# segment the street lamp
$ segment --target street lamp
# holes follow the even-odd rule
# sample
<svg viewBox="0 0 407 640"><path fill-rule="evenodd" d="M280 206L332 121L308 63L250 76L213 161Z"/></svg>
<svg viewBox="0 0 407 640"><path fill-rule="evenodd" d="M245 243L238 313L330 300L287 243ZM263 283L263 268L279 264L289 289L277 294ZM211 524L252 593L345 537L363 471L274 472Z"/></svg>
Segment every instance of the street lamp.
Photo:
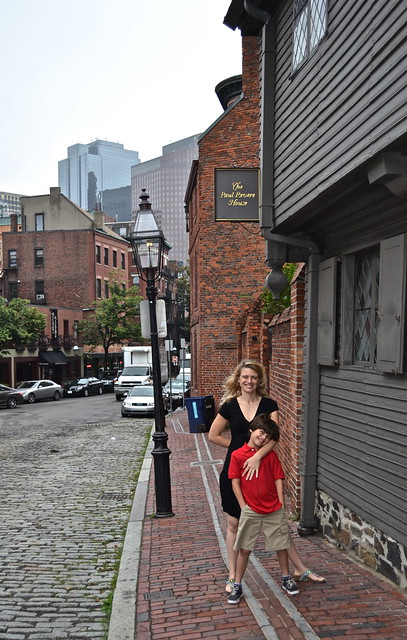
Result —
<svg viewBox="0 0 407 640"><path fill-rule="evenodd" d="M165 418L162 388L156 309L157 290L155 283L161 274L163 263L163 254L165 239L162 231L158 229L146 189L142 189L141 201L135 222L134 229L129 238L140 278L146 281L146 292L149 305L150 330L152 354L153 380L155 411L155 429L153 436L154 448L152 452L154 463L156 503L156 516L162 518L173 516L171 496L171 487L169 461L170 451L167 446L168 437L165 427Z"/></svg>

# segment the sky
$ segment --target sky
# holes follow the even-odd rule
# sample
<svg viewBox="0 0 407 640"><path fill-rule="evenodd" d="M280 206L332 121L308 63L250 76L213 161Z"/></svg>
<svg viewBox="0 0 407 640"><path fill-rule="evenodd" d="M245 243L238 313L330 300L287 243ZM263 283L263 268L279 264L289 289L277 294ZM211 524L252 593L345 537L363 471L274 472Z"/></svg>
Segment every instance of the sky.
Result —
<svg viewBox="0 0 407 640"><path fill-rule="evenodd" d="M214 90L218 82L241 73L241 39L239 30L233 31L222 23L232 0L11 0L2 6L2 33L0 41L0 75L2 89L0 103L0 190L25 195L48 194L50 187L58 186L58 161L67 157L67 147L77 143L86 144L97 139L119 142L127 149L137 151L142 162L161 155L163 146L204 131L222 114L222 108Z"/></svg>

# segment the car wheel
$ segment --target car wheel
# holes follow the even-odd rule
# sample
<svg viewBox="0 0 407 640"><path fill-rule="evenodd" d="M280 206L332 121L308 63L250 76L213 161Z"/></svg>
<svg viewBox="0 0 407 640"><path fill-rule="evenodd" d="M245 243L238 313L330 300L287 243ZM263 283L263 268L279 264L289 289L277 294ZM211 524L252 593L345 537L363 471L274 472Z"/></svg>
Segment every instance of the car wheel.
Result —
<svg viewBox="0 0 407 640"><path fill-rule="evenodd" d="M60 392L59 391L55 391L53 396L53 400L55 401L59 401L61 396Z"/></svg>
<svg viewBox="0 0 407 640"><path fill-rule="evenodd" d="M84 396L87 397L88 397L89 393L89 390L88 389L84 389Z"/></svg>
<svg viewBox="0 0 407 640"><path fill-rule="evenodd" d="M98 391L99 395L102 395L103 393L103 388L101 387L100 386Z"/></svg>
<svg viewBox="0 0 407 640"><path fill-rule="evenodd" d="M28 402L32 404L33 403L35 403L36 399L34 394L32 393L31 392L28 396Z"/></svg>
<svg viewBox="0 0 407 640"><path fill-rule="evenodd" d="M15 398L12 397L7 400L7 408L15 408L17 406L17 402Z"/></svg>

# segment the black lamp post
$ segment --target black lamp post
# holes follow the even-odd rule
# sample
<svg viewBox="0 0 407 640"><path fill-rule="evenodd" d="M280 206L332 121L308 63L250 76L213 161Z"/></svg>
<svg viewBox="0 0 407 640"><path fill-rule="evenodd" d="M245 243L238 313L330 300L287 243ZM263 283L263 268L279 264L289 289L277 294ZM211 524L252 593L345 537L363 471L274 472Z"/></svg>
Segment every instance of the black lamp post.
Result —
<svg viewBox="0 0 407 640"><path fill-rule="evenodd" d="M171 453L167 446L168 436L166 432L160 361L156 308L157 289L155 283L161 274L163 262L164 237L163 232L159 230L151 208L151 204L146 190L142 189L140 206L134 225L134 229L129 238L140 277L146 281L146 291L149 304L150 331L151 339L155 414L155 431L153 435L154 448L152 452L154 463L156 503L156 516L162 518L173 516L172 508L169 457Z"/></svg>

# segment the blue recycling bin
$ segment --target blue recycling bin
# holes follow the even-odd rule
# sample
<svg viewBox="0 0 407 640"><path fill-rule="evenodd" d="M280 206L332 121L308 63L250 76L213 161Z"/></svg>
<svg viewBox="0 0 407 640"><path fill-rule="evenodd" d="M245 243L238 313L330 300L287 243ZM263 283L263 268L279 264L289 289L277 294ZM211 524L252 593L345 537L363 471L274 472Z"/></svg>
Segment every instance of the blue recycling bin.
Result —
<svg viewBox="0 0 407 640"><path fill-rule="evenodd" d="M185 404L188 414L189 427L190 433L199 433L209 431L211 424L215 417L215 411L214 396L203 396L201 397L190 397L185 398Z"/></svg>

